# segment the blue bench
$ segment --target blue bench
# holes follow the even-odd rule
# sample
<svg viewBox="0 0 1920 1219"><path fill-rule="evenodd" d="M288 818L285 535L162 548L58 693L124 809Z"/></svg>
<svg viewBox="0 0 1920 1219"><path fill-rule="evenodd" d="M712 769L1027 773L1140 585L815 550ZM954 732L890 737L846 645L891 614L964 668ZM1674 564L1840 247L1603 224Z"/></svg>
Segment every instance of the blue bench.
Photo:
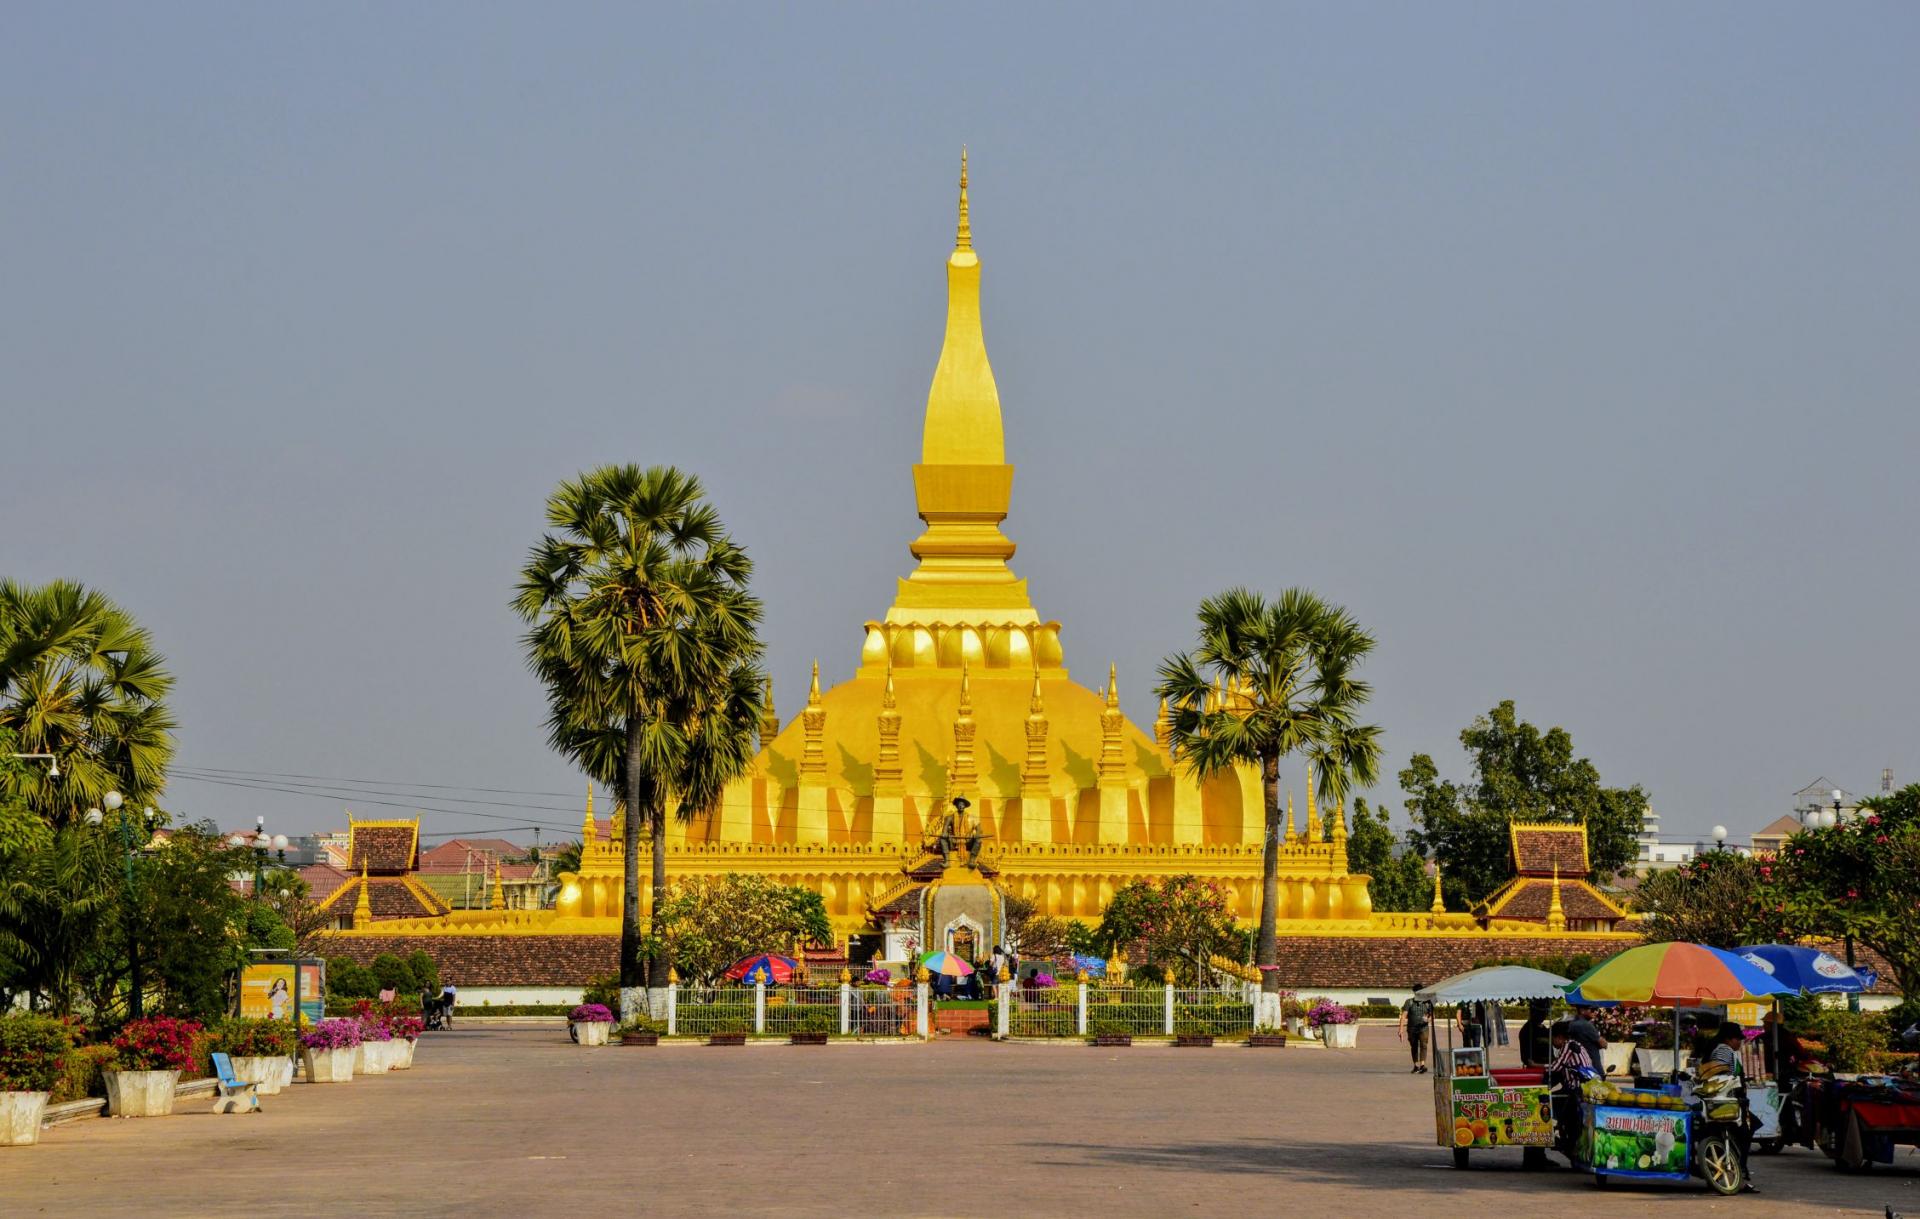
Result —
<svg viewBox="0 0 1920 1219"><path fill-rule="evenodd" d="M235 1076L229 1055L223 1052L214 1052L211 1057L216 1074L217 1095L213 1109L214 1113L228 1113L240 1111L260 1112L260 1107L257 1092L258 1082L240 1080Z"/></svg>

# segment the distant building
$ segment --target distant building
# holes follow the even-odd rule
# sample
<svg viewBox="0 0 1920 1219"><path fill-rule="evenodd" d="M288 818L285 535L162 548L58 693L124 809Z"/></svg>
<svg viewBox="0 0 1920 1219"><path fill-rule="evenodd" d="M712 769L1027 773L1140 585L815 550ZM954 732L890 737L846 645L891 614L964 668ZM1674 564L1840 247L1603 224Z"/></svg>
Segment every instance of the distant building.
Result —
<svg viewBox="0 0 1920 1219"><path fill-rule="evenodd" d="M1636 838L1637 848L1634 871L1640 874L1670 869L1692 861L1702 844L1665 841L1660 836L1660 815L1649 805L1643 809L1641 830Z"/></svg>

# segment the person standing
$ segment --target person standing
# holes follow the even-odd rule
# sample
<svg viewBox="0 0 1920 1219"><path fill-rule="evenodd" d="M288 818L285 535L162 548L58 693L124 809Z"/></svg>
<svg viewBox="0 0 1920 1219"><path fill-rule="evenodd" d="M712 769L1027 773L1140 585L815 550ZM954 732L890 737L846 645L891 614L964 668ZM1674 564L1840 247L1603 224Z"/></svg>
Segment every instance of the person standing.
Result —
<svg viewBox="0 0 1920 1219"><path fill-rule="evenodd" d="M1420 997L1421 984L1416 983L1413 988L1414 993L1401 1007L1398 1036L1409 1045L1412 1064L1410 1073L1427 1073L1429 1069L1427 1063L1428 1033L1433 1005L1431 1001Z"/></svg>
<svg viewBox="0 0 1920 1219"><path fill-rule="evenodd" d="M1544 1068L1553 1056L1547 1018L1550 1008L1550 1001L1536 999L1529 1002L1529 1018L1519 1029L1519 1048L1522 1064L1527 1067Z"/></svg>
<svg viewBox="0 0 1920 1219"><path fill-rule="evenodd" d="M1604 1075L1604 1057L1602 1053L1608 1042L1588 1016L1591 1008L1575 1007L1573 1017L1564 1022L1568 1028L1568 1035L1583 1046L1593 1068Z"/></svg>

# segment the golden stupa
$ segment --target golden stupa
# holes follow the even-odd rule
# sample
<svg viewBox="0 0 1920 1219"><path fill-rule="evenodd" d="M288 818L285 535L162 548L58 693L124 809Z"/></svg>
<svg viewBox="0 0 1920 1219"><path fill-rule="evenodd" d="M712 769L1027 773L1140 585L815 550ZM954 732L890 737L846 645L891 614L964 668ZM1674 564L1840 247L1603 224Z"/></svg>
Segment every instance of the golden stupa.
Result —
<svg viewBox="0 0 1920 1219"><path fill-rule="evenodd" d="M884 617L864 624L859 668L851 680L821 690L817 661L800 715L781 725L769 692L762 746L750 774L728 787L720 808L668 831L668 876L747 873L819 890L841 937L874 928L878 911L902 901L938 867L925 843L955 796L969 798L983 839L982 867L1006 892L1035 901L1042 912L1097 921L1115 889L1136 878L1192 873L1224 883L1236 917L1251 921L1258 912L1262 847L1261 790L1251 769L1198 783L1170 759L1162 723L1143 731L1120 711L1118 676L1109 664L1097 688L1074 682L1065 666L1059 622L1043 619L1009 562L1017 547L1000 529L1010 507L1014 468L1006 459L1001 404L982 333L979 259L973 248L963 153L956 240L946 265L948 305L945 335L927 400L921 459L912 469L916 504L925 529L909 548L918 564L899 584ZM553 933L616 931L623 885L619 822L595 821L589 796L580 871L563 874L556 910L380 922L388 934L494 930ZM1309 788L1303 825L1293 825L1291 802L1281 856L1283 918L1365 926L1371 909L1366 876L1348 875L1344 819L1335 809L1324 824Z"/></svg>
<svg viewBox="0 0 1920 1219"><path fill-rule="evenodd" d="M926 529L909 547L918 564L899 584L884 617L864 624L860 663L853 679L821 690L816 661L803 710L781 727L769 697L767 735L751 774L730 786L719 809L670 833L668 873L755 872L819 889L842 932L867 928L873 911L911 890L925 838L955 795L970 799L986 843L984 856L1000 885L1051 913L1097 920L1113 890L1136 877L1192 872L1227 883L1239 917L1252 918L1257 910L1261 848L1260 787L1251 770L1198 784L1173 765L1161 734L1142 730L1122 714L1112 665L1096 689L1073 681L1064 662L1060 623L1042 617L1009 562L1017 548L1000 528L1009 511L1015 467L1006 460L1001 403L982 331L980 260L973 247L963 154L955 244L946 264L948 309L944 339L927 398L920 462L912 467L916 506ZM1346 875L1343 825L1324 843L1316 811L1286 844L1290 915L1364 919L1370 908L1365 877ZM608 840L589 842L580 874L562 890L561 914L615 916L621 887L619 853Z"/></svg>

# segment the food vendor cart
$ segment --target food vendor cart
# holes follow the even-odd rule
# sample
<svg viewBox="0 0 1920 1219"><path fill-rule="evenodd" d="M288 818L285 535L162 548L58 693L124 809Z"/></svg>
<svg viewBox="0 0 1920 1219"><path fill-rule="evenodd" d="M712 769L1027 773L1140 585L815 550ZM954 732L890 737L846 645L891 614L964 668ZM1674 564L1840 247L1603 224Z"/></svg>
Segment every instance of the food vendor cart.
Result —
<svg viewBox="0 0 1920 1219"><path fill-rule="evenodd" d="M1743 1192L1749 1185L1746 1161L1741 1151L1745 1122L1738 1076L1718 1062L1700 1066L1691 1081L1681 1082L1677 1056L1668 1084L1626 1089L1603 1080L1589 1081L1582 1089L1579 1125L1571 1148L1574 1164L1590 1172L1597 1186L1611 1179L1682 1181L1697 1176L1723 1196ZM1595 967L1567 989L1567 1001L1577 1006L1654 1005L1674 1008L1675 1040L1679 1044L1679 1009L1686 1004L1751 1002L1794 991L1732 952L1694 944L1657 942L1626 950Z"/></svg>
<svg viewBox="0 0 1920 1219"><path fill-rule="evenodd" d="M1740 956L1779 982L1805 995L1858 994L1869 990L1878 979L1873 970L1852 968L1830 954L1813 947L1788 944L1760 944L1735 949ZM1756 1148L1774 1155L1790 1142L1814 1147L1802 1116L1810 1099L1804 1084L1790 1090L1783 1088L1781 1079L1768 1073L1749 1079L1748 1094L1756 1125L1753 1136ZM1780 1060L1777 1023L1765 1029L1770 1048L1765 1057L1778 1065ZM1777 998L1772 1007L1778 1011Z"/></svg>
<svg viewBox="0 0 1920 1219"><path fill-rule="evenodd" d="M1799 1130L1803 1145L1823 1151L1842 1172L1860 1171L1875 1163L1892 1164L1897 1146L1920 1146L1920 1077L1870 1075L1853 1078L1822 1077L1806 1080L1805 1120Z"/></svg>
<svg viewBox="0 0 1920 1219"><path fill-rule="evenodd" d="M1472 1150L1505 1147L1522 1147L1524 1163L1544 1164L1546 1151L1554 1142L1554 1127L1544 1072L1536 1068L1501 1068L1491 1065L1487 1047L1453 1045L1453 1022L1436 1014L1429 1026L1437 1144L1451 1149L1455 1168L1467 1168ZM1569 980L1545 971L1515 966L1496 966L1471 970L1418 991L1417 996L1438 1006L1480 1003L1510 1003L1561 998ZM1441 1045L1440 1025L1447 1025L1446 1046Z"/></svg>

